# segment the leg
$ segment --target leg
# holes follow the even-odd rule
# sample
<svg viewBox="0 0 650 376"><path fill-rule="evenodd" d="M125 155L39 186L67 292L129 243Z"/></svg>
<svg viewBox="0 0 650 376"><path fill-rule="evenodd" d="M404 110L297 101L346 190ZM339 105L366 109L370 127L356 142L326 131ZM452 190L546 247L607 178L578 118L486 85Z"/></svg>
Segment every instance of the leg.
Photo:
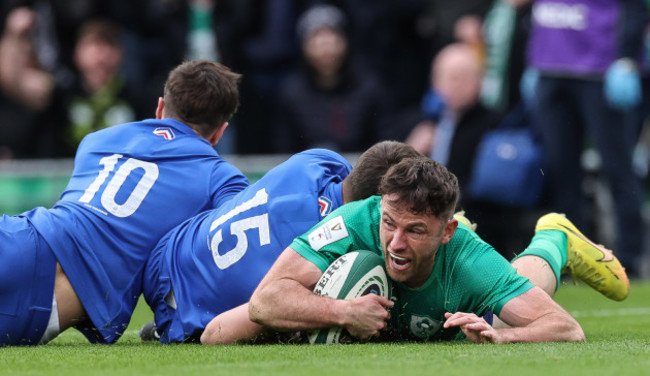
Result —
<svg viewBox="0 0 650 376"><path fill-rule="evenodd" d="M557 289L558 283L552 268L548 262L543 257L532 255L528 255L514 259L512 265L520 275L527 277L532 283L541 288L550 296L553 297Z"/></svg>
<svg viewBox="0 0 650 376"><path fill-rule="evenodd" d="M633 170L632 155L631 134L638 132L627 128L633 126L625 122L625 113L611 109L605 101L602 94L602 83L594 81L582 83L582 89L580 93L582 116L585 120L589 135L601 156L602 162L601 170L609 185L613 197L616 228L616 249L617 255L623 264L632 274L636 274L636 267L643 248L644 226L641 213L641 209L643 201L643 192L641 182Z"/></svg>
<svg viewBox="0 0 650 376"><path fill-rule="evenodd" d="M610 250L595 244L587 238L562 214L550 213L540 218L537 223L534 236L529 246L511 262L520 275L524 276L552 297L559 286L561 273L570 273L609 298L615 300L624 300L629 293L629 282L624 269ZM471 223L465 216L463 212L459 212L454 215L455 219L476 231L476 224ZM495 316L493 320L493 325L498 328L508 326Z"/></svg>
<svg viewBox="0 0 650 376"><path fill-rule="evenodd" d="M55 288L54 288L58 309L59 325L59 329L61 332L81 321L87 316L80 301L59 263L57 261L56 268Z"/></svg>
<svg viewBox="0 0 650 376"><path fill-rule="evenodd" d="M515 259L512 263L519 273L541 288L552 297L559 286L560 274L568 272L611 299L616 300L624 300L629 293L629 283L624 270L618 261L609 250L595 244L587 238L563 215L555 213L550 213L539 219L535 228L536 233L527 249ZM495 316L494 321L494 327L502 327L507 326Z"/></svg>
<svg viewBox="0 0 650 376"><path fill-rule="evenodd" d="M624 269L618 260L609 249L594 243L585 236L563 214L551 213L545 215L538 220L535 230L535 235L527 248L512 261L512 265L516 268L519 274L526 277L549 294L552 297L559 286L560 274L571 274L575 278L579 279L609 298L615 300L624 300L629 293L629 281ZM457 212L456 219L470 222L463 216L457 217Z"/></svg>
<svg viewBox="0 0 650 376"><path fill-rule="evenodd" d="M51 314L54 290L54 283L56 267L56 260L51 251L25 219L17 217L0 216L0 274L0 346L15 345L37 345L41 340L47 327Z"/></svg>
<svg viewBox="0 0 650 376"><path fill-rule="evenodd" d="M584 132L579 117L575 110L577 106L574 90L575 80L560 78L540 77L536 92L536 107L532 108L531 118L542 136L545 158L545 165L544 172L546 177L551 210L564 213L575 221L579 227L584 227L583 218L582 170L580 163Z"/></svg>
<svg viewBox="0 0 650 376"><path fill-rule="evenodd" d="M518 257L512 261L512 264L520 275L528 278L532 283L541 288L550 296L553 297L557 289L558 284L555 274L551 265L545 258L534 255L525 255ZM494 315L492 325L496 328L505 328L510 326L499 319L499 317Z"/></svg>

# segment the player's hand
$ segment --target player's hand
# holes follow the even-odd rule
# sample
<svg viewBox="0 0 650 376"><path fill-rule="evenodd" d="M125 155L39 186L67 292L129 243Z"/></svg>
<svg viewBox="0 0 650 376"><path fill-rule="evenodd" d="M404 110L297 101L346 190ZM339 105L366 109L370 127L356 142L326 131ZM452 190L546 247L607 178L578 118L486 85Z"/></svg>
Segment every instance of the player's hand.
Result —
<svg viewBox="0 0 650 376"><path fill-rule="evenodd" d="M497 329L495 329L482 318L472 313L457 312L452 314L448 312L445 315L446 320L443 326L444 328L457 327L461 329L468 339L475 343L498 343L499 341Z"/></svg>
<svg viewBox="0 0 650 376"><path fill-rule="evenodd" d="M368 294L349 301L344 327L352 336L357 337L362 340L366 340L381 333L379 332L386 327L386 321L389 319L390 315L387 309L393 306L395 303L385 297L374 294Z"/></svg>

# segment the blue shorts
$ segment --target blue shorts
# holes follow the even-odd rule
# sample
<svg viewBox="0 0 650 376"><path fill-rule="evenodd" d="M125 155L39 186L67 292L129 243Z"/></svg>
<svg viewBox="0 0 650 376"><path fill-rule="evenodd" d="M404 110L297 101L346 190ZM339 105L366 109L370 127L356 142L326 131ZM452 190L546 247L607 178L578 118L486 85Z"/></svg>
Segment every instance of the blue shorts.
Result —
<svg viewBox="0 0 650 376"><path fill-rule="evenodd" d="M4 216L0 217L0 346L13 345L36 345L43 335L48 323L51 311L56 269L56 258L49 247L27 219L19 216Z"/></svg>

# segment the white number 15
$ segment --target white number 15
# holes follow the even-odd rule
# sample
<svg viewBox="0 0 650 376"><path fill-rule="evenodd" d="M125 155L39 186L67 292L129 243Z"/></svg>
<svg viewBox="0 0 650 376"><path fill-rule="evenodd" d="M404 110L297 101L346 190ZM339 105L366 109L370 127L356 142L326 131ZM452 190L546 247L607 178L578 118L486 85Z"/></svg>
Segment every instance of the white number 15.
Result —
<svg viewBox="0 0 650 376"><path fill-rule="evenodd" d="M246 218L230 223L230 231L232 235L236 236L237 242L234 248L221 254L218 249L223 239L222 229L219 229L208 243L210 249L215 263L222 270L227 268L241 259L245 254L249 246L249 241L245 231L258 227L259 241L260 246L270 244L270 236L268 218L268 213L263 214ZM253 198L241 204L222 216L216 219L211 225L210 231L212 231L236 215L256 207L266 204L268 201L268 196L265 189L260 189Z"/></svg>

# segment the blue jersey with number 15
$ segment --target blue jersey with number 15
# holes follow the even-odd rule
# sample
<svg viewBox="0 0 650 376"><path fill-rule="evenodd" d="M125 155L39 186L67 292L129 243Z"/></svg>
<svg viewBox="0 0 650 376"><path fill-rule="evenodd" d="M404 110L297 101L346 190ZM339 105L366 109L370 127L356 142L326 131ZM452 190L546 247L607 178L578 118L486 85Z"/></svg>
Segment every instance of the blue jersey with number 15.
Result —
<svg viewBox="0 0 650 376"><path fill-rule="evenodd" d="M77 326L91 341L111 343L117 340L127 326L141 291L142 271L150 253L160 238L173 227L202 211L217 207L248 185L248 180L239 170L222 159L207 141L196 134L191 128L173 119L149 120L115 126L88 135L79 145L71 178L59 201L51 209L37 208L25 214L50 246L77 294L92 324Z"/></svg>
<svg viewBox="0 0 650 376"><path fill-rule="evenodd" d="M200 333L214 316L247 302L255 288L278 256L293 239L308 230L332 210L343 204L341 183L351 170L350 163L337 153L322 149L312 149L297 154L268 172L265 176L216 210L202 213L174 229L162 239L148 262L144 277L144 297L153 310L162 342L181 342Z"/></svg>

